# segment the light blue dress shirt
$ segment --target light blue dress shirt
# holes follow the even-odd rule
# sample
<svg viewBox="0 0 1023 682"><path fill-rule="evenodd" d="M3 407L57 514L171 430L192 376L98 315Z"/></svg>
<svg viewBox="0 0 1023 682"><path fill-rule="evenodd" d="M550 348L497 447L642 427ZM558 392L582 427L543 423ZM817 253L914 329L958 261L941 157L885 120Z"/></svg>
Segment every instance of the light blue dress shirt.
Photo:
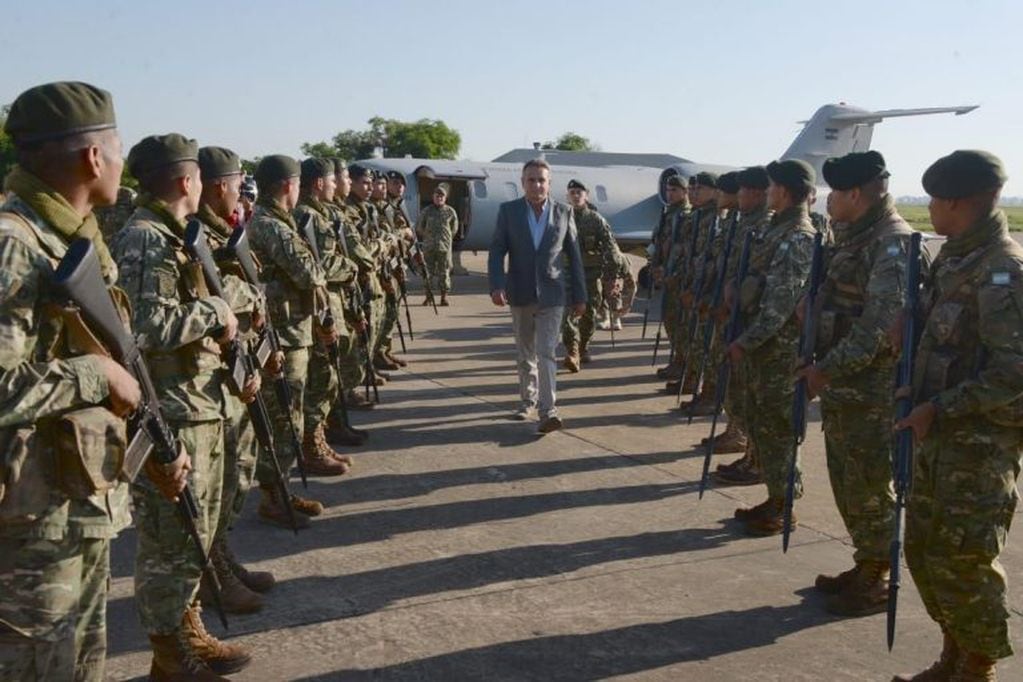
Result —
<svg viewBox="0 0 1023 682"><path fill-rule="evenodd" d="M550 207L549 199L544 202L543 209L539 217L537 217L533 206L527 202L527 218L533 242L534 248L538 250L548 222Z"/></svg>

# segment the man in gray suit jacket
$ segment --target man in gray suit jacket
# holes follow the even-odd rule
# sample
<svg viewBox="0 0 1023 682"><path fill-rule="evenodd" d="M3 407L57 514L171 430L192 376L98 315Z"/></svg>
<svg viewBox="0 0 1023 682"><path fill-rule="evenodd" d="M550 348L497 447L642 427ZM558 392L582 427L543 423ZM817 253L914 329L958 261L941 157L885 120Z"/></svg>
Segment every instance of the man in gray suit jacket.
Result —
<svg viewBox="0 0 1023 682"><path fill-rule="evenodd" d="M584 273L572 210L568 205L549 199L551 167L543 159L534 159L524 164L522 178L525 197L501 204L489 253L488 267L491 297L496 306L510 305L517 350L521 405L515 415L516 419L527 420L535 409L539 411L540 423L537 432L544 434L562 428L556 407L556 350L565 306L571 307L571 314L578 316L584 312L587 298ZM508 272L504 271L506 254L508 258Z"/></svg>

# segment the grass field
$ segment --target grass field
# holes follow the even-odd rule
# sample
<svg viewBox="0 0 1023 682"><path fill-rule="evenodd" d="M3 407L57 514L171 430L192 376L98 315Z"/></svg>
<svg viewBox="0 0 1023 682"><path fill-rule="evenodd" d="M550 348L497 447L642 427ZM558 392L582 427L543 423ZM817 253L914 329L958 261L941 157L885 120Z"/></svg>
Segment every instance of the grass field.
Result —
<svg viewBox="0 0 1023 682"><path fill-rule="evenodd" d="M916 229L926 231L931 231L931 227L929 219L928 209L926 205L913 205L899 204L898 209L899 213ZM1008 217L1010 230L1017 231L1023 231L1023 206L1010 206L1008 207L1001 207Z"/></svg>

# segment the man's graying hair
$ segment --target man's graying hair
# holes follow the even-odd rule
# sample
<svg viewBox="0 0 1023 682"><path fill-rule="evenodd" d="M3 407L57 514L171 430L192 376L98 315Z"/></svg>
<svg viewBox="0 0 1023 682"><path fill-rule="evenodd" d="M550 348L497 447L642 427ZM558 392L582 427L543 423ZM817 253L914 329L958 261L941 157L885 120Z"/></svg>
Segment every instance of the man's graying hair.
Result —
<svg viewBox="0 0 1023 682"><path fill-rule="evenodd" d="M530 168L535 168L546 169L551 174L551 165L544 159L539 157L528 160L524 165L522 171L523 176Z"/></svg>

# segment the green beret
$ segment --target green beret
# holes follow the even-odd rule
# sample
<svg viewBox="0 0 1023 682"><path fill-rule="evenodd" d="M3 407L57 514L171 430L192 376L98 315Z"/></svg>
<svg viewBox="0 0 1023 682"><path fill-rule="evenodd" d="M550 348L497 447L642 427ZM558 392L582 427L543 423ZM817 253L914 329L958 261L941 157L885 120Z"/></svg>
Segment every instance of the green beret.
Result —
<svg viewBox="0 0 1023 682"><path fill-rule="evenodd" d="M446 183L440 183L434 190L434 194L442 193L446 196L450 193L450 186Z"/></svg>
<svg viewBox="0 0 1023 682"><path fill-rule="evenodd" d="M664 182L667 187L674 187L683 189L687 189L687 179L680 175L676 174L671 176Z"/></svg>
<svg viewBox="0 0 1023 682"><path fill-rule="evenodd" d="M348 166L348 171L351 179L355 180L360 179L367 175L372 177L372 171L368 168L358 163L354 163Z"/></svg>
<svg viewBox="0 0 1023 682"><path fill-rule="evenodd" d="M339 157L333 157L331 160L334 166L334 174L339 175L343 172L347 171L347 164L345 160Z"/></svg>
<svg viewBox="0 0 1023 682"><path fill-rule="evenodd" d="M262 185L284 181L300 175L301 169L299 163L291 156L275 154L261 158L255 171L256 182Z"/></svg>
<svg viewBox="0 0 1023 682"><path fill-rule="evenodd" d="M237 154L226 148L214 146L207 146L198 149L198 160L203 180L212 179L242 173L241 161Z"/></svg>
<svg viewBox="0 0 1023 682"><path fill-rule="evenodd" d="M198 161L198 144L194 139L190 139L176 133L171 133L164 135L154 135L146 137L131 148L128 155L127 163L130 173L138 179L155 170L183 161Z"/></svg>
<svg viewBox="0 0 1023 682"><path fill-rule="evenodd" d="M961 199L1001 188L1007 180L1007 175L1000 159L989 152L977 150L957 150L951 154L943 157L934 162L925 172L922 179L924 189L930 196L941 199Z"/></svg>
<svg viewBox="0 0 1023 682"><path fill-rule="evenodd" d="M307 158L302 161L300 166L301 176L304 179L308 179L313 180L330 176L334 174L334 165L333 161L323 158Z"/></svg>
<svg viewBox="0 0 1023 682"><path fill-rule="evenodd" d="M885 160L879 152L871 150L866 152L853 152L841 157L828 158L823 164L822 171L825 180L833 190L844 191L859 187L877 178L886 178L890 175L886 169Z"/></svg>
<svg viewBox="0 0 1023 682"><path fill-rule="evenodd" d="M391 170L386 173L387 180L395 180L401 182L404 186L406 183L406 179L404 174L399 171L395 170Z"/></svg>
<svg viewBox="0 0 1023 682"><path fill-rule="evenodd" d="M702 186L712 188L717 188L718 177L717 174L705 171L697 173L694 177L696 179L690 178L691 185Z"/></svg>
<svg viewBox="0 0 1023 682"><path fill-rule="evenodd" d="M573 179L568 182L567 189L569 190L576 189L588 192L587 187L580 181L576 179Z"/></svg>
<svg viewBox="0 0 1023 682"><path fill-rule="evenodd" d="M731 171L723 174L718 177L717 188L725 194L736 194L739 190L738 171Z"/></svg>
<svg viewBox="0 0 1023 682"><path fill-rule="evenodd" d="M769 179L767 171L764 166L753 166L739 171L737 180L740 187L762 190L766 190L769 183Z"/></svg>
<svg viewBox="0 0 1023 682"><path fill-rule="evenodd" d="M769 179L773 182L795 192L807 193L815 187L816 175L813 167L804 161L796 159L781 160L772 162L766 168Z"/></svg>
<svg viewBox="0 0 1023 682"><path fill-rule="evenodd" d="M109 92L88 84L79 82L58 82L41 85L27 90L17 97L10 107L4 128L16 145L26 145L82 133L114 128L116 124L112 98Z"/></svg>

